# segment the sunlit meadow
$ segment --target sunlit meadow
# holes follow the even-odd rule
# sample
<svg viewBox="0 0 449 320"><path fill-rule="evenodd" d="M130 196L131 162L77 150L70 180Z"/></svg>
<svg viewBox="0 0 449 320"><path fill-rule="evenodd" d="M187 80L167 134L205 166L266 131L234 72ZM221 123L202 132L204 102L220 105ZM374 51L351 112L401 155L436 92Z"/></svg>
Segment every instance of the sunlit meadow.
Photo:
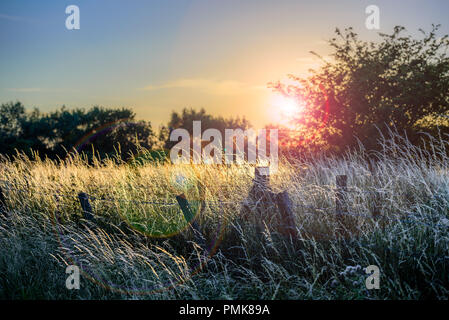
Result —
<svg viewBox="0 0 449 320"><path fill-rule="evenodd" d="M131 298L136 299L413 299L432 298L447 299L449 295L449 183L447 141L435 139L426 150L412 146L398 135L383 140L383 152L376 155L378 160L369 165L363 147L341 158L320 158L290 161L281 159L278 171L270 176L270 186L275 193L287 190L292 201L299 237L292 238L278 232L276 227L265 222L262 234L257 233L251 215L241 215L242 206L253 184L254 167L250 165L173 165L167 162L121 162L117 159L89 161L81 155L73 155L60 162L35 157L31 159L21 155L10 159L2 158L0 165L1 186L6 199L5 213L0 219L0 298L85 299ZM345 236L336 232L338 220L335 214L335 176L348 175L347 214L343 217ZM183 193L191 204L205 240L205 247L196 243L174 197ZM82 270L80 290L68 290L65 285L66 278L65 267L71 264L77 264ZM380 266L380 290L366 290L363 267ZM95 198L90 200L96 222L85 221L78 197L78 192L84 192ZM272 216L279 214L274 204L265 203L265 210ZM372 218L377 211L381 216L376 219Z"/></svg>

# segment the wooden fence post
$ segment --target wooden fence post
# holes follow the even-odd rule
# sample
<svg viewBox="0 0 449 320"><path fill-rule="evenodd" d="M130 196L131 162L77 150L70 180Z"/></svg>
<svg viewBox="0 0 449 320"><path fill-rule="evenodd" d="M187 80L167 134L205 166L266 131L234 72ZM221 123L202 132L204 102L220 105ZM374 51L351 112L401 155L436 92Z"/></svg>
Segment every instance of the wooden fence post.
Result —
<svg viewBox="0 0 449 320"><path fill-rule="evenodd" d="M184 194L181 194L175 197L182 211L186 221L189 223L194 234L195 240L201 247L204 247L204 238L201 233L198 223L194 220L194 215L191 208L189 203Z"/></svg>
<svg viewBox="0 0 449 320"><path fill-rule="evenodd" d="M372 215L374 220L378 220L381 216L381 207L382 193L380 192L375 189L376 190L370 191L373 195L373 206ZM373 187L375 184L375 180L380 181L379 168L374 159L372 157L368 162L368 169L370 173L373 184Z"/></svg>
<svg viewBox="0 0 449 320"><path fill-rule="evenodd" d="M255 167L255 181L254 179L255 186L261 189L265 189L268 188L270 177L269 167Z"/></svg>
<svg viewBox="0 0 449 320"><path fill-rule="evenodd" d="M291 201L286 191L277 194L272 191L269 185L270 177L269 167L255 167L255 174L254 183L250 191L247 199L243 204L243 208L241 212L247 217L247 213L254 212L256 215L251 217L255 224L257 234L262 234L264 227L263 221L264 222L271 218L266 216L272 212L266 209L270 207L268 206L276 205L280 213L279 225L281 233L296 237L298 235ZM255 206L252 209L251 206Z"/></svg>
<svg viewBox="0 0 449 320"><path fill-rule="evenodd" d="M85 193L84 192L80 192L78 195L83 212L83 215L85 219L90 221L94 221L93 212L92 208L89 202L89 196Z"/></svg>
<svg viewBox="0 0 449 320"><path fill-rule="evenodd" d="M0 186L0 213L2 213L5 217L6 215L6 200L4 195L3 192L2 188Z"/></svg>
<svg viewBox="0 0 449 320"><path fill-rule="evenodd" d="M375 195L373 195L373 208L372 215L374 220L377 221L381 218L381 207L382 193L376 190L375 190L371 192ZM375 175L372 175L373 181L377 179L379 179L379 177L377 174L373 174ZM382 223L382 227L383 229L383 225Z"/></svg>
<svg viewBox="0 0 449 320"><path fill-rule="evenodd" d="M343 215L347 212L347 207L345 199L346 194L347 190L347 176L345 175L340 175L336 176L336 188L337 186L336 193L336 213L338 224L339 226L337 230L344 236L346 236L346 232L344 223L344 219Z"/></svg>
<svg viewBox="0 0 449 320"><path fill-rule="evenodd" d="M276 197L277 202L281 215L281 220L283 225L282 228L289 236L296 237L298 236L295 220L292 208L292 203L288 195L287 191L279 193Z"/></svg>
<svg viewBox="0 0 449 320"><path fill-rule="evenodd" d="M345 212L347 212L347 208L345 199L345 195L347 191L347 176L345 175L340 175L336 176L336 184L337 188L336 193L336 212L337 214L341 214Z"/></svg>
<svg viewBox="0 0 449 320"><path fill-rule="evenodd" d="M265 207L271 203L275 200L275 194L272 193L269 186L270 176L269 167L255 167L255 176L252 187L249 194L249 205L255 206L254 212L257 214L253 217L256 229L256 234L262 234L264 229L264 221L266 221L266 216L267 212Z"/></svg>

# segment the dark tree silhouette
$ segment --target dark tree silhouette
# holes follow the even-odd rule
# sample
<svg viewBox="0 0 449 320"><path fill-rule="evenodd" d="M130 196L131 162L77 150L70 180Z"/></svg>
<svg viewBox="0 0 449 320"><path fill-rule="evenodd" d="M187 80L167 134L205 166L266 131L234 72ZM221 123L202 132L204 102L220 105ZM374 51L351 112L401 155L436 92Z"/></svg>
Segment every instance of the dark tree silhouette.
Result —
<svg viewBox="0 0 449 320"><path fill-rule="evenodd" d="M406 134L411 141L415 143L419 141L418 131L434 131L437 122L442 132L449 132L448 122L440 120L449 114L449 57L447 51L449 44L448 36L437 36L438 26L433 25L429 34L421 29L422 37L416 39L409 35L404 35L405 27L395 27L392 34L380 34L380 41L376 42L361 41L351 27L344 31L336 30L336 37L328 41L333 51L331 61L325 61L320 69L312 71L311 76L305 79L291 75L290 78L297 82L297 85L286 85L279 82L270 84L272 88L282 94L300 99L306 106L292 122L297 131L284 135L284 144L300 152L305 151L315 152L325 150L340 152L357 146L359 139L368 149L376 149L379 132L389 127Z"/></svg>
<svg viewBox="0 0 449 320"><path fill-rule="evenodd" d="M150 122L135 120L135 114L132 110L124 108L120 109L109 109L96 106L89 109L73 109L69 110L64 107L49 113L42 113L35 109L31 112L27 112L21 102L9 103L0 105L0 141L1 153L9 155L14 154L16 150L25 152L36 151L43 155L53 158L57 157L61 158L65 157L67 153L76 150L91 153L93 149L96 155L102 157L115 155L116 151L120 151L121 157L126 158L130 153L134 153L141 147L150 149L157 140L152 129Z"/></svg>
<svg viewBox="0 0 449 320"><path fill-rule="evenodd" d="M237 118L230 118L216 117L206 113L206 112L203 108L198 111L191 109L184 108L180 115L176 112L172 112L170 120L167 126L162 128L160 138L165 141L164 147L167 149L171 149L171 147L177 143L169 140L171 131L178 128L186 129L192 136L193 132L193 121L201 121L201 131L203 132L209 128L213 128L219 130L224 138L225 134L225 129L241 129L245 130L250 127L250 123L244 118L243 119Z"/></svg>

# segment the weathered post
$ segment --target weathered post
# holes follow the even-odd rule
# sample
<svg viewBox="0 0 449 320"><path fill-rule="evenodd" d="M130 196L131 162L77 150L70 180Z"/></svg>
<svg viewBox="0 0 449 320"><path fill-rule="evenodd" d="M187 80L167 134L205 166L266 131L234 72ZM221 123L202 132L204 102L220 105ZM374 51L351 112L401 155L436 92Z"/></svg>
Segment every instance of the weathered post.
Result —
<svg viewBox="0 0 449 320"><path fill-rule="evenodd" d="M347 191L347 176L345 175L339 175L337 176L336 177L336 187L337 185L336 194L336 212L337 214L341 214L347 212L347 208L345 200L345 195Z"/></svg>
<svg viewBox="0 0 449 320"><path fill-rule="evenodd" d="M337 219L341 233L344 235L345 233L344 219L343 215L347 212L347 207L345 199L347 190L347 176L345 175L337 175L336 178L336 211Z"/></svg>
<svg viewBox="0 0 449 320"><path fill-rule="evenodd" d="M6 200L4 195L3 192L2 188L0 186L0 213L2 213L5 217L6 215Z"/></svg>
<svg viewBox="0 0 449 320"><path fill-rule="evenodd" d="M204 247L205 243L204 242L204 237L203 237L198 224L194 219L194 215L193 213L190 205L184 194L181 194L175 197L182 211L185 218L185 219L190 226L193 232L195 240L201 247Z"/></svg>
<svg viewBox="0 0 449 320"><path fill-rule="evenodd" d="M277 194L276 198L277 202L281 215L282 231L288 235L294 237L298 237L295 220L292 208L292 203L288 195L287 191Z"/></svg>
<svg viewBox="0 0 449 320"><path fill-rule="evenodd" d="M254 179L255 186L261 189L267 189L269 184L270 176L269 167L255 167L255 181Z"/></svg>
<svg viewBox="0 0 449 320"><path fill-rule="evenodd" d="M255 176L252 187L249 193L249 200L255 204L265 205L274 200L274 195L271 190L269 186L270 176L269 167L255 167ZM262 207L257 209L257 211L261 211Z"/></svg>
<svg viewBox="0 0 449 320"><path fill-rule="evenodd" d="M83 211L83 215L85 219L90 221L94 221L93 212L92 208L89 202L89 197L86 193L82 192L81 191L78 195L81 206Z"/></svg>
<svg viewBox="0 0 449 320"><path fill-rule="evenodd" d="M269 185L270 177L269 167L255 167L255 176L252 187L249 193L249 196L247 202L248 208L253 207L254 211L253 211L256 215L252 217L256 227L256 234L262 234L264 227L264 222L269 218L267 215L267 209L275 200L275 194L271 192Z"/></svg>
<svg viewBox="0 0 449 320"><path fill-rule="evenodd" d="M369 193L373 195L373 199L372 204L373 202L372 215L374 220L378 220L381 216L381 206L382 194L375 188L372 189L374 190ZM376 181L380 181L380 177L378 173L378 167L375 162L374 159L369 159L368 164L368 169L370 173L372 181L372 185L374 186L376 185Z"/></svg>
<svg viewBox="0 0 449 320"><path fill-rule="evenodd" d="M382 216L381 214L382 202L382 198L383 196L381 192L379 192L375 187L374 190L370 193L372 193L373 202L372 200L373 205L372 212L372 216L374 220L375 221L380 224L381 229L383 230L385 226L385 221L381 220ZM380 180L378 175L376 174L372 176L373 180L373 185L375 185L374 181L379 180Z"/></svg>
<svg viewBox="0 0 449 320"><path fill-rule="evenodd" d="M264 227L264 222L273 221L272 216L268 216L274 211L276 211L276 206L280 213L279 220L276 216L275 219L279 225L281 233L297 237L297 232L296 225L291 201L286 191L277 194L272 191L269 185L270 177L269 167L256 167L254 182L247 199L243 202L241 214L248 219L249 217L253 221L256 227L256 233L261 234ZM248 216L251 212L255 215Z"/></svg>

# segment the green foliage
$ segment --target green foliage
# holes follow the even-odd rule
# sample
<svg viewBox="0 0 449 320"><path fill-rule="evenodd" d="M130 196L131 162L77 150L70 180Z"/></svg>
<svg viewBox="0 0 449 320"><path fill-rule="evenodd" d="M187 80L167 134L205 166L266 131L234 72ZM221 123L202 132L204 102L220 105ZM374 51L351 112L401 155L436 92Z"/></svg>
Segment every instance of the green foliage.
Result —
<svg viewBox="0 0 449 320"><path fill-rule="evenodd" d="M0 139L1 153L9 155L14 154L15 150L28 152L32 149L40 154L53 158L57 157L62 158L66 156L67 152L76 151L90 153L95 152L101 158L118 154L125 158L134 153L140 148L151 148L156 140L150 122L135 120L135 113L130 109L109 109L96 106L87 110L78 108L69 110L63 107L58 110L45 114L36 109L29 114L20 102L3 104L0 107Z"/></svg>
<svg viewBox="0 0 449 320"><path fill-rule="evenodd" d="M284 137L295 141L289 144L298 147L302 150L310 150L315 151L319 149L338 151L357 146L357 140L363 141L367 148L374 149L378 147L379 130L394 127L400 132L406 134L414 144L418 140L417 131L433 128L427 120L427 126L423 127L423 118L437 119L449 112L449 57L447 51L449 44L448 36L437 36L438 26L434 26L429 33L420 30L423 36L419 40L404 34L405 27L395 27L392 34L380 34L380 41L368 42L360 40L351 27L342 32L337 28L336 36L328 42L333 51L330 61L325 61L319 70L312 70L312 75L306 79L290 76L292 80L296 81L298 85L286 85L278 82L271 84L274 89L284 94L306 102L305 108L293 122L300 134ZM449 133L449 125L439 129Z"/></svg>
<svg viewBox="0 0 449 320"><path fill-rule="evenodd" d="M44 131L49 129L39 126L40 112L35 108L31 113L27 113L23 105L19 102L15 103L11 102L0 105L0 152L4 154L11 154L15 153L15 149L22 150L28 150L32 148L36 151L44 154L47 150L45 143L40 138L43 134Z"/></svg>
<svg viewBox="0 0 449 320"><path fill-rule="evenodd" d="M168 124L168 128L162 128L161 133L161 139L164 139L165 143L165 148L169 149L178 142L169 141L170 134L174 129L181 128L186 129L192 136L193 132L193 121L201 121L201 131L203 132L209 128L213 128L219 130L224 138L225 129L235 129L239 128L245 130L250 127L250 123L244 117L243 119L237 118L230 118L216 117L206 113L206 112L203 108L199 111L192 109L183 108L181 115L176 112L172 112L170 120Z"/></svg>
<svg viewBox="0 0 449 320"><path fill-rule="evenodd" d="M169 160L167 156L167 153L163 150L150 150L142 149L142 150L137 153L138 154L133 155L129 162L131 166L144 166L148 164L164 163L164 162Z"/></svg>

